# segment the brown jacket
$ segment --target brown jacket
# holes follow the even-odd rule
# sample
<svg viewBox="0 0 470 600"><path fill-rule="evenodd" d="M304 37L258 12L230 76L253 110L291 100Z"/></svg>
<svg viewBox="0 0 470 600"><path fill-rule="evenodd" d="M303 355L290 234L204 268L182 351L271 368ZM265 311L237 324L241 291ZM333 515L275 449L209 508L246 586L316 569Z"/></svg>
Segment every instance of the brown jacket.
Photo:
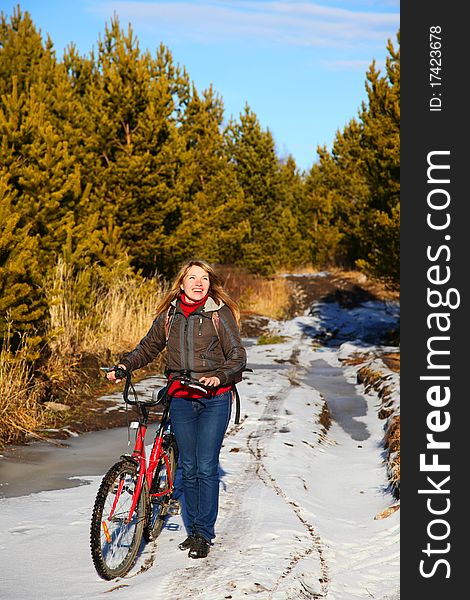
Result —
<svg viewBox="0 0 470 600"><path fill-rule="evenodd" d="M223 386L242 380L241 376L246 364L246 351L242 345L239 330L231 310L222 302L218 303L209 297L202 308L198 308L186 318L179 306L179 301L173 301L169 313L171 317L167 341L165 327L167 312L160 314L154 321L149 331L136 347L120 361L131 371L142 367L152 361L167 345L167 372L186 370L191 371L192 376L198 379L203 376L217 376ZM212 319L212 311L218 311L219 319L218 333Z"/></svg>

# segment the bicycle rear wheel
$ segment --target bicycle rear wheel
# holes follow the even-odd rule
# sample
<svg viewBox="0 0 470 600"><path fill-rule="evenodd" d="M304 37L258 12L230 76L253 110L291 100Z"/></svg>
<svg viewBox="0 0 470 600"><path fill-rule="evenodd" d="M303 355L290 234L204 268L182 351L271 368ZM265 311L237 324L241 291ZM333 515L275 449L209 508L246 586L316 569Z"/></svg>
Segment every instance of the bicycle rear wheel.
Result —
<svg viewBox="0 0 470 600"><path fill-rule="evenodd" d="M168 508L172 498L172 492L161 496L150 496L150 506L147 523L144 532L144 536L147 541L155 540L161 532L163 527ZM165 462L162 456L155 471L152 489L157 492L168 489L168 473ZM168 458L171 480L174 483L177 468L178 454L178 449L175 441L171 441L167 444L166 453Z"/></svg>
<svg viewBox="0 0 470 600"><path fill-rule="evenodd" d="M90 545L92 557L97 572L104 580L110 580L114 578L124 576L135 564L142 539L146 516L148 497L147 485L143 486L138 503L129 523L128 518L137 479L137 467L132 462L123 460L117 463L107 472L102 481L95 500L92 516L90 531Z"/></svg>

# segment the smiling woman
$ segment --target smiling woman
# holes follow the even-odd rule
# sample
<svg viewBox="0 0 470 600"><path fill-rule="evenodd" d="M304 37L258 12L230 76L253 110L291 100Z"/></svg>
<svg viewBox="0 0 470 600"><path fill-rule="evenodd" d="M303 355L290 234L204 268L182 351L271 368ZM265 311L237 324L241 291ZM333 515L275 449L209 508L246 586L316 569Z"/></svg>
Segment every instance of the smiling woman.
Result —
<svg viewBox="0 0 470 600"><path fill-rule="evenodd" d="M184 293L186 303L193 304L200 301L205 298L208 292L210 283L208 272L197 264L193 264L189 269L184 277L181 285L181 289Z"/></svg>
<svg viewBox="0 0 470 600"><path fill-rule="evenodd" d="M173 398L170 410L171 421L180 452L188 537L178 546L194 559L207 556L215 534L215 524L218 512L219 484L218 466L220 450L230 418L235 384L241 380L241 375L246 365L246 352L241 342L239 327L240 310L224 289L218 276L209 264L200 260L192 260L182 266L169 291L157 308L156 317L149 331L133 351L123 358L119 366L130 371L140 368L151 361L166 348L167 354L165 371ZM208 391L196 391L181 384L178 378L181 374L189 375L209 387ZM107 378L118 381L114 371L110 371Z"/></svg>

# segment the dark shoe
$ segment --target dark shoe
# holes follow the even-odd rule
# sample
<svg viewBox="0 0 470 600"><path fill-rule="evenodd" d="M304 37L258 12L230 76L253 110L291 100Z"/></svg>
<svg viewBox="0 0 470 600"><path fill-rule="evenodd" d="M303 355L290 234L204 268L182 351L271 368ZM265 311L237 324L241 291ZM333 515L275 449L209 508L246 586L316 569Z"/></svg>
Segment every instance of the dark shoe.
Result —
<svg viewBox="0 0 470 600"><path fill-rule="evenodd" d="M193 539L188 555L189 557L197 559L198 558L203 558L207 556L209 552L210 548L210 543L204 538L200 535L196 535Z"/></svg>
<svg viewBox="0 0 470 600"><path fill-rule="evenodd" d="M192 547L193 544L195 540L195 536L194 534L190 534L185 540L178 545L178 547L182 550L187 550Z"/></svg>

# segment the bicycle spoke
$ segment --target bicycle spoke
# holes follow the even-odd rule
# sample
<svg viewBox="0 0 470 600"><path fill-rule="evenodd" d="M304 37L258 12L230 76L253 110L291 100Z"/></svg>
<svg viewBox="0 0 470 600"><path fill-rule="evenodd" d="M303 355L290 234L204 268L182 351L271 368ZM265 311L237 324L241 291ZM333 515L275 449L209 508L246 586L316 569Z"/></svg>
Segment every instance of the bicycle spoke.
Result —
<svg viewBox="0 0 470 600"><path fill-rule="evenodd" d="M105 579L121 576L128 572L135 562L142 538L146 515L145 509L147 494L146 490L141 496L134 512L129 520L137 474L137 470L135 466L124 461L115 465L104 478L96 498L91 531L91 540L92 556L98 573Z"/></svg>

